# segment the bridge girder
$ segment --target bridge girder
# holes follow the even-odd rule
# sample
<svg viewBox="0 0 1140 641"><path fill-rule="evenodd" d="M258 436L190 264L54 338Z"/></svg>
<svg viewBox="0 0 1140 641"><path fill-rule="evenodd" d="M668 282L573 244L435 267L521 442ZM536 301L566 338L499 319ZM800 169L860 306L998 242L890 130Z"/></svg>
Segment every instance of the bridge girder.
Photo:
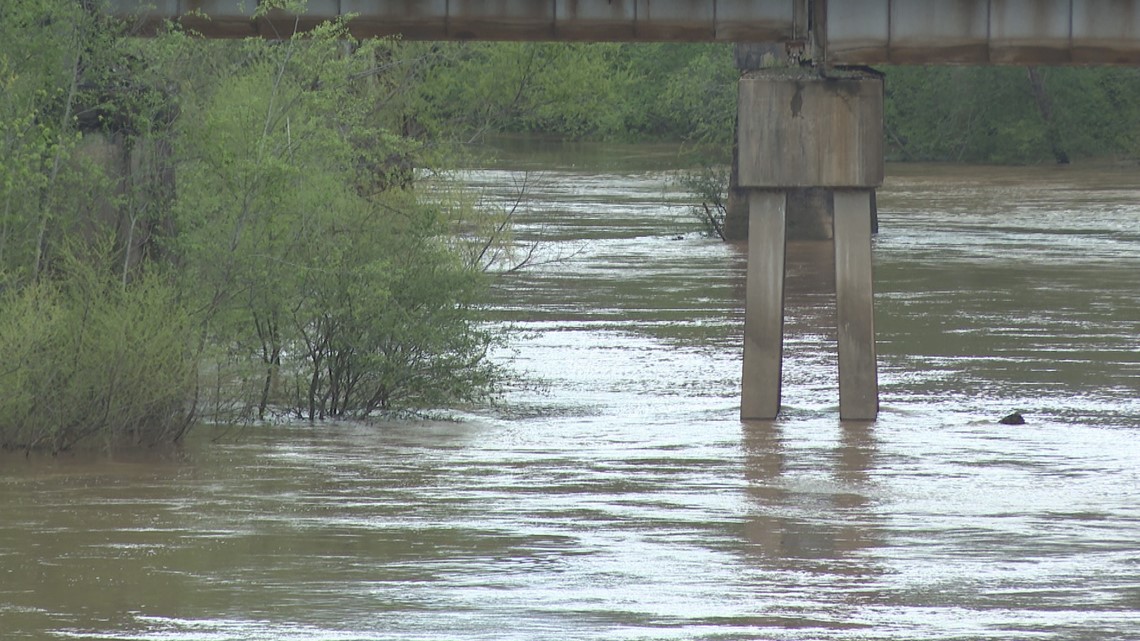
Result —
<svg viewBox="0 0 1140 641"><path fill-rule="evenodd" d="M785 42L795 54L836 65L877 64L1140 64L1140 0L309 0L309 11L301 17L274 10L254 19L259 0L108 0L113 13L137 22L141 34L151 33L169 19L212 38L262 37L282 38L331 18L352 15L350 30L358 37L398 36L416 40L451 40Z"/></svg>

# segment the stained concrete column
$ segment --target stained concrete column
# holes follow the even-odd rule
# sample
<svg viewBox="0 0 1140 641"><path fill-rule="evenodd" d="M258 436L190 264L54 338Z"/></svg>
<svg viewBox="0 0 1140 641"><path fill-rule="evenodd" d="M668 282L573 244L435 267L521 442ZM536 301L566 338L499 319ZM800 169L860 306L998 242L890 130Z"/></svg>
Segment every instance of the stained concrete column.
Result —
<svg viewBox="0 0 1140 641"><path fill-rule="evenodd" d="M879 411L874 322L871 236L871 190L838 190L834 191L834 241L836 272L836 297L838 340L838 358L841 418L851 420L873 420Z"/></svg>
<svg viewBox="0 0 1140 641"><path fill-rule="evenodd" d="M823 77L810 70L785 68L747 74L741 80L738 109L739 185L749 190L749 256L741 419L772 419L779 413L781 386L784 250L789 193L809 188L834 189L834 198L826 198L834 210L833 229L836 257L837 305L840 351L840 419L869 420L877 415L878 396L873 325L873 299L870 238L872 190L883 182L883 96L880 76L848 71Z"/></svg>
<svg viewBox="0 0 1140 641"><path fill-rule="evenodd" d="M786 193L778 190L767 191L751 190L748 198L750 236L747 271L743 379L747 383L742 387L741 414L743 419L774 419L779 412L781 391L783 321L783 303L785 268L785 219Z"/></svg>

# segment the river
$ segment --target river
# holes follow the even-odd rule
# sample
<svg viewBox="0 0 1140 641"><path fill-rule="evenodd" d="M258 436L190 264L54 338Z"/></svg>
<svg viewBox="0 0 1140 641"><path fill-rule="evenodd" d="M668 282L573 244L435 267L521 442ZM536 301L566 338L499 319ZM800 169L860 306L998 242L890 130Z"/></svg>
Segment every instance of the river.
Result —
<svg viewBox="0 0 1140 641"><path fill-rule="evenodd" d="M674 152L651 147L565 145L506 149L498 163L466 174L489 202L508 202L524 179L528 194L516 234L521 247L540 239L539 264L501 279L492 304L493 322L511 324L517 339L495 356L531 381L510 388L500 407L437 422L268 426L233 430L201 428L178 453L47 459L0 458L0 639L106 639L159 641L504 639L1065 640L1140 639L1140 170L1134 165L1009 168L918 165L889 166L874 251L882 412L875 424L839 423L829 249L808 242L790 245L783 414L774 424L738 421L744 270L743 250L699 235L673 178ZM1025 414L1023 427L996 423L1014 409Z"/></svg>

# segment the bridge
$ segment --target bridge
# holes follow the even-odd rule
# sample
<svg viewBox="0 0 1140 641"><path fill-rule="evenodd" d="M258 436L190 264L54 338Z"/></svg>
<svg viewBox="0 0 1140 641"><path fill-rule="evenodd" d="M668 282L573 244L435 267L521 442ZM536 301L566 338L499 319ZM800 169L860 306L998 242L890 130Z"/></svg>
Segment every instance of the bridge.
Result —
<svg viewBox="0 0 1140 641"><path fill-rule="evenodd" d="M260 0L108 0L112 13L134 23L140 34L153 33L169 20L212 38L285 38L327 20L350 16L349 29L357 37L397 36L417 40L494 40L650 42L664 41L778 43L790 64L750 72L740 79L738 110L738 185L747 193L748 263L741 418L775 419L780 410L785 236L790 192L814 186L829 189L835 254L841 420L874 420L879 408L874 326L871 242L872 191L883 182L883 88L881 75L855 67L876 64L1140 64L1140 0L309 0L307 12L298 16L279 10L257 11Z"/></svg>
<svg viewBox="0 0 1140 641"><path fill-rule="evenodd" d="M211 38L286 37L326 20L352 15L349 30L357 37L399 36L410 40L462 40L762 42L783 42L795 47L815 47L817 61L838 65L901 64L1140 64L1140 1L1121 0L309 0L306 14L299 16L276 10L254 19L258 0L109 0L112 12L138 21L141 29L152 31L170 19Z"/></svg>

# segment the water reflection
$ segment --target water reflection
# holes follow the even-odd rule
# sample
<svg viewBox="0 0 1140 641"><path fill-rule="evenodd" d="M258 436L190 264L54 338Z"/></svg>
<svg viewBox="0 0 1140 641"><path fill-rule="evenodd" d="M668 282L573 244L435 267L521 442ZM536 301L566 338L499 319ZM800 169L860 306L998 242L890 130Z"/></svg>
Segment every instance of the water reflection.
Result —
<svg viewBox="0 0 1140 641"><path fill-rule="evenodd" d="M762 626L765 636L784 635L788 629L802 629L813 638L838 638L847 634L866 634L871 627L860 612L860 603L877 590L876 578L883 570L867 550L881 544L882 536L872 493L877 440L870 423L842 424L823 418L834 416L838 405L834 249L832 241L789 241L786 246L784 353L785 412L780 420L747 422L742 428L743 467L749 511L743 531L745 557L765 574L775 574L781 601L769 607L776 617ZM809 421L811 436L803 433L805 420Z"/></svg>
<svg viewBox="0 0 1140 641"><path fill-rule="evenodd" d="M750 552L770 562L788 567L841 575L864 576L874 571L858 553L877 544L869 475L874 458L875 438L867 425L843 426L841 440L832 450L795 452L804 459L790 462L780 423L761 421L748 423L744 428L745 475L751 511L746 529Z"/></svg>

